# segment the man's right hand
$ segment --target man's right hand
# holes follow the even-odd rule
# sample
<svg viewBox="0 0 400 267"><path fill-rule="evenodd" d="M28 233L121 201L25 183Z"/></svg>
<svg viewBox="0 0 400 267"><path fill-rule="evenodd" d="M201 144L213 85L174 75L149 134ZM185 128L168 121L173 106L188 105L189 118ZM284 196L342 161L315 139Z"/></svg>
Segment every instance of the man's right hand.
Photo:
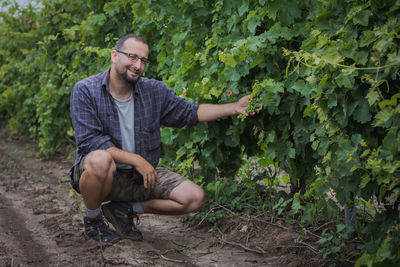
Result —
<svg viewBox="0 0 400 267"><path fill-rule="evenodd" d="M159 182L159 178L157 173L155 169L149 162L139 155L130 152L124 151L116 147L111 147L106 150L111 154L114 161L122 163L129 164L135 167L138 172L143 176L144 188L154 188L155 184Z"/></svg>
<svg viewBox="0 0 400 267"><path fill-rule="evenodd" d="M147 161L141 157L138 158L139 163L135 166L137 171L143 176L144 189L145 188L154 188L155 184L159 182L159 178L157 173L153 166Z"/></svg>

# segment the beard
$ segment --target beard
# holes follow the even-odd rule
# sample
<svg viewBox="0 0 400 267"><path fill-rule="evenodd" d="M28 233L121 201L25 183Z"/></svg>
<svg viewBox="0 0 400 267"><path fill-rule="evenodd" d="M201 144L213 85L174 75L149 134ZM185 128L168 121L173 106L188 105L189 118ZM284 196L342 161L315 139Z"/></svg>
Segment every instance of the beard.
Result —
<svg viewBox="0 0 400 267"><path fill-rule="evenodd" d="M133 86L135 86L139 78L141 77L141 73L136 73L137 75L137 77L130 77L128 74L128 70L122 71L116 69L116 73L119 79L120 80L129 84Z"/></svg>

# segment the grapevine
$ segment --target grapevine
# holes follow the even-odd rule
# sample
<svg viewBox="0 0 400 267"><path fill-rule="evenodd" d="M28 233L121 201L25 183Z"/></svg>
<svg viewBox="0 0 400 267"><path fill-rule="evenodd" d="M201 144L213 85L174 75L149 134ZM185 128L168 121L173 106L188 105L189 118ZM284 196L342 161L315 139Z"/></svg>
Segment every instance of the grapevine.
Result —
<svg viewBox="0 0 400 267"><path fill-rule="evenodd" d="M149 44L151 64L147 68L144 76L164 81L166 85L188 100L203 103L230 103L235 96L252 94L246 114L259 113L249 121L245 114L184 129L162 128L163 155L162 163L187 172L194 166L200 166L203 184L212 184L216 175L233 178L249 154L257 156L261 162L273 162L286 171L290 180L293 198L290 214L295 215L304 227L314 225L313 212L338 226L342 224L338 206L361 206L359 217L368 218L371 223L357 222L360 254L353 257L359 266L394 266L400 261L398 204L400 200L400 138L399 81L400 55L399 46L400 8L399 1L344 0L274 1L206 1L158 1L154 0L122 1L93 1L75 0L67 9L61 0L41 1L41 9L22 8L0 13L0 119L14 134L25 136L38 142L41 156L50 156L64 144L70 144L73 133L69 116L69 97L74 84L83 78L109 68L109 52L122 35L130 33L141 35ZM329 247L333 259L345 252L342 247ZM333 204L325 199L328 192L333 192L336 198ZM376 201L382 204L377 208L371 208Z"/></svg>

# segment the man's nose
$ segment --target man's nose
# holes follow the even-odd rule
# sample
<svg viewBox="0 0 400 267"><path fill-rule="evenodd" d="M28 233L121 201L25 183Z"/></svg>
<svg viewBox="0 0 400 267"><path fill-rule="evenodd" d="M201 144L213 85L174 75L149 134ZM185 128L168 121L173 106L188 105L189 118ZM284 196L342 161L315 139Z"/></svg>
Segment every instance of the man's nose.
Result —
<svg viewBox="0 0 400 267"><path fill-rule="evenodd" d="M132 62L132 64L135 68L140 69L142 65L142 63L140 59L139 58L136 62Z"/></svg>

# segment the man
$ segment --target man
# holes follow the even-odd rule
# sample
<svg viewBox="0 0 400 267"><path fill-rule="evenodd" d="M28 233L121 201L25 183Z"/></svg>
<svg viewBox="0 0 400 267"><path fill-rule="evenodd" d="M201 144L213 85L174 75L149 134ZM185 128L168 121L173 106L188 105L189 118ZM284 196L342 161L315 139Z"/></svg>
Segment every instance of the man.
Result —
<svg viewBox="0 0 400 267"><path fill-rule="evenodd" d="M197 185L178 174L163 168L157 168L160 155L160 125L175 127L191 126L203 121L212 121L227 116L245 113L249 100L249 96L242 97L238 102L226 104L200 104L180 98L162 82L141 77L148 61L149 48L142 37L134 35L127 35L119 40L115 49L111 53L111 69L80 81L75 85L71 97L71 116L78 148L76 161L71 171L71 184L82 195L86 213L84 218L85 234L96 241L115 243L123 237L135 241L142 240L142 234L136 227L133 219L139 213L149 213L173 215L185 214L199 209L204 202L204 191ZM113 225L117 233L112 232L104 222L102 215Z"/></svg>

